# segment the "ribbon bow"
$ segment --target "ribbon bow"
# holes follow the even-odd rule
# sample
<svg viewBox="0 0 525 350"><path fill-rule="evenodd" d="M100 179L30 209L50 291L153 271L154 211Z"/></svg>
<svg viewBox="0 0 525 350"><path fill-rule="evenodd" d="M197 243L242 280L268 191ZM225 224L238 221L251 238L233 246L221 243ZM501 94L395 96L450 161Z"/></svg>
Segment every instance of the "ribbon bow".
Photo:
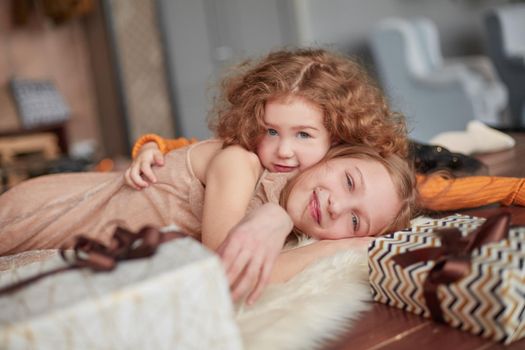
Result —
<svg viewBox="0 0 525 350"><path fill-rule="evenodd" d="M403 268L419 262L435 261L435 264L429 272L424 282L423 287L424 296L426 304L430 311L433 320L444 323L443 313L437 295L437 289L440 284L451 284L461 279L470 273L471 265L471 254L473 250L482 246L488 243L499 241L507 237L510 223L511 215L508 213L500 213L487 219L484 224L471 233L468 237L462 237L461 231L456 228L449 228L435 231L441 238L441 247L435 247L423 248L402 253L395 256L392 259Z"/></svg>
<svg viewBox="0 0 525 350"><path fill-rule="evenodd" d="M150 226L145 226L136 233L130 231L121 227L117 227L108 246L88 237L81 235L77 236L73 247L72 258L66 248L60 248L61 257L72 266L83 267L87 267L97 271L108 271L113 270L119 260L128 260L152 256L156 251L158 246L165 241L184 236L184 234L176 232L162 233L157 229Z"/></svg>
<svg viewBox="0 0 525 350"><path fill-rule="evenodd" d="M180 232L162 232L157 229L150 226L145 226L136 233L120 227L116 228L108 246L98 241L83 235L76 236L72 251L64 247L60 248L60 253L62 257L69 265L44 272L4 287L0 289L0 295L14 292L34 282L47 276L66 271L81 268L89 268L95 271L112 271L120 260L126 260L142 258L152 256L156 251L159 245L172 239L185 237L186 235Z"/></svg>

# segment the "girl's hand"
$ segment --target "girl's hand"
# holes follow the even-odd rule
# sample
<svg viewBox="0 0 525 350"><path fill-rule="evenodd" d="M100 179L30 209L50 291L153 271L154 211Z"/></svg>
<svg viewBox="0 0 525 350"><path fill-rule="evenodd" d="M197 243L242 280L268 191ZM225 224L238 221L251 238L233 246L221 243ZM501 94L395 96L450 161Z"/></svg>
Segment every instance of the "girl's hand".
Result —
<svg viewBox="0 0 525 350"><path fill-rule="evenodd" d="M248 293L247 303L251 304L257 300L263 289L268 283L273 266L284 244L286 238L293 226L290 218L283 208L273 203L267 203L248 215L231 230L225 240L219 247L217 251L223 262L231 288L233 300L237 300Z"/></svg>
<svg viewBox="0 0 525 350"><path fill-rule="evenodd" d="M355 237L333 240L323 240L317 241L281 252L277 259L270 279L270 283L284 283L302 271L310 265L325 257L332 256L340 252L351 250L358 250L365 254L370 243L376 237Z"/></svg>
<svg viewBox="0 0 525 350"><path fill-rule="evenodd" d="M164 166L164 156L160 151L156 143L154 142L147 142L141 149L139 153L125 173L124 176L126 184L138 190L149 186L148 181L154 184L157 180L152 170L152 166Z"/></svg>

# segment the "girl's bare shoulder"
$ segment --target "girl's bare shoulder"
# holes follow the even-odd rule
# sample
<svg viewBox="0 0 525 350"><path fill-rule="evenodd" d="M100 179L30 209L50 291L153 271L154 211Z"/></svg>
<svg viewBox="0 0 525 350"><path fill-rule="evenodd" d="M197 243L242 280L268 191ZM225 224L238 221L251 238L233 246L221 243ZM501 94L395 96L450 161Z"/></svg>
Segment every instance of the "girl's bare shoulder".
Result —
<svg viewBox="0 0 525 350"><path fill-rule="evenodd" d="M195 145L190 154L190 161L196 177L203 183L205 183L206 174L212 161L217 162L231 166L232 171L238 167L236 166L241 164L249 167L259 175L261 174L263 169L256 154L247 150L240 146L234 145L222 148L222 142L219 140L208 140Z"/></svg>
<svg viewBox="0 0 525 350"><path fill-rule="evenodd" d="M253 152L247 150L241 146L237 145L232 145L224 148L219 151L216 156L231 161L240 161L247 162L253 166L259 166L260 162L258 156Z"/></svg>
<svg viewBox="0 0 525 350"><path fill-rule="evenodd" d="M189 161L192 169L195 175L200 181L204 183L203 179L205 178L206 170L208 166L213 158L222 148L222 141L214 139L210 139L208 140L202 141L190 147L192 148L188 152Z"/></svg>

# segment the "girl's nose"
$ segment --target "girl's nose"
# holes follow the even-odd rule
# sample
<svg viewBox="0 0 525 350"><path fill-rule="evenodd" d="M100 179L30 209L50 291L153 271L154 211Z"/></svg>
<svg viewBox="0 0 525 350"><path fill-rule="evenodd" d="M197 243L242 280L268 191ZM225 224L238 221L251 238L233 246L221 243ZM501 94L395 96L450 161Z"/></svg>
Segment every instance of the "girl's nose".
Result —
<svg viewBox="0 0 525 350"><path fill-rule="evenodd" d="M332 219L336 219L341 215L345 213L349 210L351 206L349 198L343 198L340 196L331 195L328 200L328 210L329 214Z"/></svg>
<svg viewBox="0 0 525 350"><path fill-rule="evenodd" d="M280 142L278 146L278 156L282 158L289 158L293 157L294 153L291 145L290 142L284 140Z"/></svg>

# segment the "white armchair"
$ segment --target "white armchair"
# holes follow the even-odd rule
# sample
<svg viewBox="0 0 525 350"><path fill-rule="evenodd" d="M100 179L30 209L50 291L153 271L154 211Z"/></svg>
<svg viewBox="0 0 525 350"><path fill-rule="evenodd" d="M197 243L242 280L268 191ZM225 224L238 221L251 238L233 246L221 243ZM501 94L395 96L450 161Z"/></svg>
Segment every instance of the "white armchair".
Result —
<svg viewBox="0 0 525 350"><path fill-rule="evenodd" d="M487 33L487 44L488 52L502 80L507 86L509 94L509 105L512 116L512 126L521 128L525 127L525 3L516 3L494 8L488 11L485 16L485 22Z"/></svg>
<svg viewBox="0 0 525 350"><path fill-rule="evenodd" d="M408 20L397 18L390 18L379 23L370 40L373 55L378 71L380 81L394 108L404 113L408 118L411 129L411 137L422 142L427 142L435 135L445 131L464 130L468 122L476 119L491 124L497 124L500 120L499 114L507 104L507 90L488 69L483 75L463 61L450 62L443 59L440 48L438 31L430 20L423 18ZM491 73L494 78L489 79Z"/></svg>

